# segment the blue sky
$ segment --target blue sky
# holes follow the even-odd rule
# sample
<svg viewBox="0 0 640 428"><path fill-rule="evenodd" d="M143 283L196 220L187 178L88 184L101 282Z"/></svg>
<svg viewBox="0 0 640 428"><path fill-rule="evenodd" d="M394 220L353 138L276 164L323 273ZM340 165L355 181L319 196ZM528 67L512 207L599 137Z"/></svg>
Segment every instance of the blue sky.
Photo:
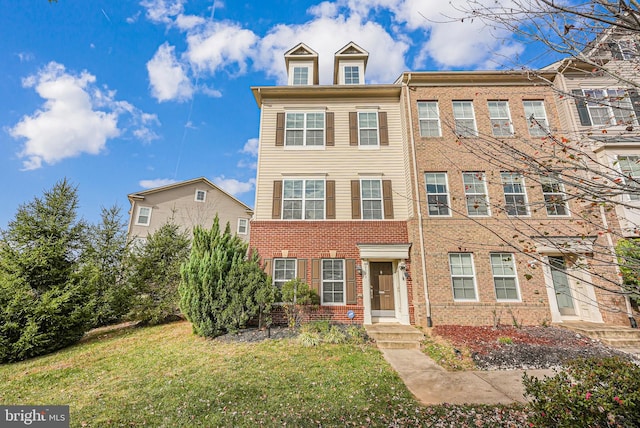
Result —
<svg viewBox="0 0 640 428"><path fill-rule="evenodd" d="M526 61L525 45L507 35L489 31L478 22L435 23L455 14L449 3L441 0L282 1L236 2L169 0L119 1L93 0L61 0L50 5L46 0L4 1L0 18L0 173L2 177L0 228L5 228L19 205L29 201L65 177L79 187L80 215L90 222L98 222L101 206L119 205L126 217L129 206L126 194L203 175L253 207L256 153L260 114L249 87L283 84L285 77L283 53L302 41L320 54L320 84L331 83L333 54L352 40L370 53L366 79L368 83L392 83L403 71L416 70L509 68Z"/></svg>

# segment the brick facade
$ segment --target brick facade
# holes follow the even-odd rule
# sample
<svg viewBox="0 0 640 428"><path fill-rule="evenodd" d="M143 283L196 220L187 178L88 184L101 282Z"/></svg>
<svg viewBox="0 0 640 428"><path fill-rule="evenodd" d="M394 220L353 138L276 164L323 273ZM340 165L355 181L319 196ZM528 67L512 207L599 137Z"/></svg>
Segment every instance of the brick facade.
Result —
<svg viewBox="0 0 640 428"><path fill-rule="evenodd" d="M354 259L359 266L363 265L357 244L390 244L409 243L406 221L259 221L251 221L252 228L250 244L252 248L257 250L262 260L278 258L293 258L306 260L335 258L340 259ZM363 296L362 275L356 275L356 289L357 301L356 305L323 306L309 311L307 315L310 320L329 319L336 322L347 323L352 322L347 316L347 312L352 309L355 313L354 322L362 324L364 319L363 310L364 305ZM298 274L307 284L311 284L311 263L306 263L307 271L302 275ZM409 297L413 295L411 275L407 281ZM411 262L406 260L407 270L411 272ZM409 305L410 314L413 314L413 304L410 300ZM274 314L276 321L280 319Z"/></svg>

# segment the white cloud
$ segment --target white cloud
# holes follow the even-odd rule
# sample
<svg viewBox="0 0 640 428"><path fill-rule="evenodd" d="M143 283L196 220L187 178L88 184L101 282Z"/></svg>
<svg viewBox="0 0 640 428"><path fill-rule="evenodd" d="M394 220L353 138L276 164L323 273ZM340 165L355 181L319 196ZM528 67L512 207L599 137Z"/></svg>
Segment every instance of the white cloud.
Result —
<svg viewBox="0 0 640 428"><path fill-rule="evenodd" d="M116 93L105 86L97 87L95 76L86 71L76 74L66 71L64 65L51 61L47 66L34 75L24 78L22 83L24 88L33 88L45 101L40 109L30 115L26 115L8 131L12 137L19 140L26 139L18 156L23 159L23 169L28 170L39 169L44 163L52 165L65 159L85 154L98 154L104 151L108 140L124 135L130 130L134 137L147 142L158 137L151 128L159 124L157 117L143 112L128 102L115 99ZM125 123L119 126L118 121L125 118Z"/></svg>
<svg viewBox="0 0 640 428"><path fill-rule="evenodd" d="M143 0L140 4L146 8L146 16L151 22L158 23L171 24L174 18L183 12L186 0Z"/></svg>
<svg viewBox="0 0 640 428"><path fill-rule="evenodd" d="M245 159L242 159L237 162L236 166L239 168L244 169L256 170L257 168L257 162Z"/></svg>
<svg viewBox="0 0 640 428"><path fill-rule="evenodd" d="M212 74L224 68L235 67L238 73L242 74L246 72L247 60L254 49L258 38L253 32L231 22L211 22L206 26L189 33L187 37L188 49L184 55L195 69L207 71Z"/></svg>
<svg viewBox="0 0 640 428"><path fill-rule="evenodd" d="M159 178L155 179L141 180L139 183L140 186L145 189L150 189L164 186L172 184L177 182L177 180L164 178Z"/></svg>
<svg viewBox="0 0 640 428"><path fill-rule="evenodd" d="M258 154L258 149L259 139L257 138L252 138L248 140L247 141L240 152L242 153L249 154L252 156L256 157Z"/></svg>
<svg viewBox="0 0 640 428"><path fill-rule="evenodd" d="M137 22L141 14L141 13L139 10L137 13L129 17L127 17L125 21L129 24L132 24Z"/></svg>
<svg viewBox="0 0 640 428"><path fill-rule="evenodd" d="M40 96L46 100L42 108L31 115L26 115L9 131L12 137L18 139L26 139L23 149L18 154L20 158L24 158L23 165L25 170L39 169L43 163L54 164L64 159L78 156L83 153L98 154L104 149L108 139L119 136L121 132L117 125L118 113L94 110L94 99L90 93L96 77L85 71L78 75L68 74L63 65L51 62L36 75L30 76L23 80L23 86L29 88L33 87Z"/></svg>
<svg viewBox="0 0 640 428"><path fill-rule="evenodd" d="M302 25L277 25L261 40L254 60L256 68L264 70L268 75L276 77L281 85L286 82L286 72L282 54L299 42L303 42L319 53L320 84L331 84L333 80L333 58L335 53L351 40L370 53L366 76L368 83L388 83L394 81L406 68L404 57L409 48L409 44L392 36L380 25L374 22L363 20L360 16L341 14L332 17L334 10L327 6L321 10L317 9L313 11L321 15Z"/></svg>
<svg viewBox="0 0 640 428"><path fill-rule="evenodd" d="M35 58L33 53L27 52L20 52L16 54L21 62L27 62L31 61Z"/></svg>
<svg viewBox="0 0 640 428"><path fill-rule="evenodd" d="M193 93L193 88L187 74L184 66L178 62L175 56L174 47L166 42L159 47L154 56L147 64L147 68L151 87L152 96L156 98L160 102L169 100L184 101L190 99Z"/></svg>
<svg viewBox="0 0 640 428"><path fill-rule="evenodd" d="M181 14L176 17L175 22L178 28L182 30L189 30L197 26L204 24L207 21L203 18L198 16L192 15L185 15Z"/></svg>
<svg viewBox="0 0 640 428"><path fill-rule="evenodd" d="M235 196L252 191L255 185L255 180L253 177L246 182L242 182L235 179L227 179L224 175L213 178L214 185L215 184L227 192Z"/></svg>

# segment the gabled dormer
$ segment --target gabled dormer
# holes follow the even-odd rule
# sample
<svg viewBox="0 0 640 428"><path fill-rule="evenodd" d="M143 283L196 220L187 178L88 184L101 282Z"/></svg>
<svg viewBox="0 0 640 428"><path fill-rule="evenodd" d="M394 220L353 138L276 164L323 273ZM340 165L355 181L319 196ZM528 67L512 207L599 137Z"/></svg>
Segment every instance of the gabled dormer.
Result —
<svg viewBox="0 0 640 428"><path fill-rule="evenodd" d="M361 85L365 83L365 71L369 53L354 43L350 42L336 53L334 59L334 84L341 85Z"/></svg>
<svg viewBox="0 0 640 428"><path fill-rule="evenodd" d="M318 53L313 50L303 43L300 43L285 53L285 61L288 79L288 85L318 85L319 81L318 72Z"/></svg>

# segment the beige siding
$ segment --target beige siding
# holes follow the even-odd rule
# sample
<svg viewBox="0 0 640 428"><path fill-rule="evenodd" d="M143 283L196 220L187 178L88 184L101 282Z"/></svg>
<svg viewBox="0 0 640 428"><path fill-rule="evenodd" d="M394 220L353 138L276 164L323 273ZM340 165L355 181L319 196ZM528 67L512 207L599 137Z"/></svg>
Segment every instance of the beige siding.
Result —
<svg viewBox="0 0 640 428"><path fill-rule="evenodd" d="M411 197L406 188L407 178L405 149L403 145L402 124L400 114L399 101L379 100L347 100L331 103L320 101L308 101L303 107L299 104L289 104L285 101L269 100L263 104L260 138L258 179L257 178L255 219L260 220L270 219L273 193L273 181L291 177L310 178L319 177L335 181L336 193L336 220L351 219L351 207L350 180L362 178L366 175L379 174L383 180L392 180L393 190L394 219L407 219L409 210ZM276 113L288 111L319 111L334 112L335 118L335 147L309 148L298 148L276 147L275 142ZM349 146L349 112L368 110L372 108L387 113L389 145L371 149Z"/></svg>
<svg viewBox="0 0 640 428"><path fill-rule="evenodd" d="M236 234L239 218L250 219L251 215L246 212L246 208L224 193L201 182L168 189L145 195L144 200L136 200L132 206L131 213L132 219L129 232L130 239L137 237L143 238L152 233L171 220L181 226L190 236L192 228L197 225L210 228L217 212L222 230L229 221L232 233ZM135 225L139 206L152 208L151 217L149 226ZM207 192L205 202L195 201L195 190L203 190ZM239 236L248 242L249 233ZM249 232L249 225L246 230Z"/></svg>

